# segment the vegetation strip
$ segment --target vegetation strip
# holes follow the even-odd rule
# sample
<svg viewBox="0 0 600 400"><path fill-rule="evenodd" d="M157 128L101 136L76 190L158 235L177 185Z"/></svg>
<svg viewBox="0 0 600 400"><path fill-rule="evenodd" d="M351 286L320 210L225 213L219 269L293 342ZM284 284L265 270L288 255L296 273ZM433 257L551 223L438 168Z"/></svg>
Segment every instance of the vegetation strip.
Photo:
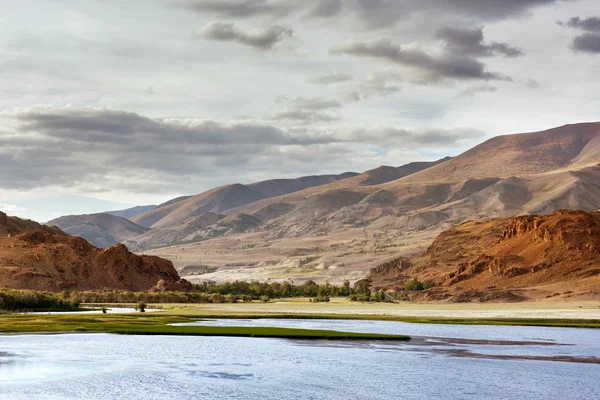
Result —
<svg viewBox="0 0 600 400"><path fill-rule="evenodd" d="M431 324L477 325L525 326L580 328L600 329L600 320L592 319L546 319L524 318L457 318L435 317L408 317L387 315L365 314L360 315L352 314L295 314L246 313L242 314L236 313L229 313L225 314L221 313L202 312L202 310L197 308L192 308L185 311L178 310L164 313L164 314L202 318L221 319L320 319L343 320L373 320Z"/></svg>
<svg viewBox="0 0 600 400"><path fill-rule="evenodd" d="M196 321L197 318L184 317L180 316L128 315L107 315L98 314L94 315L0 315L0 333L49 333L72 332L110 333L121 334L154 335L219 336L278 338L316 340L371 340L394 341L408 341L410 337L403 335L392 335L303 329L260 327L225 327L203 326L173 326L168 324Z"/></svg>

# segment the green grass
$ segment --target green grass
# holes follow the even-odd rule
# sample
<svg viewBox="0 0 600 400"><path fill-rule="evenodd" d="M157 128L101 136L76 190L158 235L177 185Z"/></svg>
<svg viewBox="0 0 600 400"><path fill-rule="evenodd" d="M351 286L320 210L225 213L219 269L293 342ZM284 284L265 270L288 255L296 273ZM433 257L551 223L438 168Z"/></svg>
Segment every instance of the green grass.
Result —
<svg viewBox="0 0 600 400"><path fill-rule="evenodd" d="M199 336L225 336L322 340L326 339L335 340L371 340L402 341L411 340L407 335L387 335L364 333L341 332L328 330L317 330L282 328L258 327L173 326L168 324L183 322L191 322L198 319L180 316L148 315L131 314L113 315L96 314L92 315L0 315L0 332L7 334L29 333L87 332L144 335L176 335Z"/></svg>
<svg viewBox="0 0 600 400"><path fill-rule="evenodd" d="M287 313L283 314L273 313L264 313L254 312L239 314L241 313L217 313L204 311L199 308L190 308L186 310L179 310L171 312L179 315L194 316L203 318L224 319L245 319L249 318L258 319L270 318L277 319L315 319L372 320L391 321L413 323L436 324L477 325L524 326L555 327L584 328L600 329L600 320L574 319L542 319L520 318L456 318L434 317L407 317L386 315L346 314L305 314L299 313L295 314Z"/></svg>

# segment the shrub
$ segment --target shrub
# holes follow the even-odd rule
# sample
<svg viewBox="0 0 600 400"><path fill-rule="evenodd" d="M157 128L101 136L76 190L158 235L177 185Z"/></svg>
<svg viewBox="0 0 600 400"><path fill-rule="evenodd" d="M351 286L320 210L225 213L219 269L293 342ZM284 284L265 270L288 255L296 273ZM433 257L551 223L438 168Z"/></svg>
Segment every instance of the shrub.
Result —
<svg viewBox="0 0 600 400"><path fill-rule="evenodd" d="M142 301L141 301L136 305L135 310L141 312L145 312L146 307L146 303Z"/></svg>
<svg viewBox="0 0 600 400"><path fill-rule="evenodd" d="M403 288L407 291L419 291L424 290L423 284L415 277L412 281L407 282Z"/></svg>

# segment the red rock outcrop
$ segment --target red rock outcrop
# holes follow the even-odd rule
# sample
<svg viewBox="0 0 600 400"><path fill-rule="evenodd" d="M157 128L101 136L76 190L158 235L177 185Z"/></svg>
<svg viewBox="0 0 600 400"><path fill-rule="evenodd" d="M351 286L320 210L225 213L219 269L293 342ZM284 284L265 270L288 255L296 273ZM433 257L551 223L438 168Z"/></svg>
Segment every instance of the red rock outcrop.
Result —
<svg viewBox="0 0 600 400"><path fill-rule="evenodd" d="M600 212L568 211L561 210L549 215L534 216L530 215L506 219L492 219L466 222L458 225L439 235L423 256L411 260L410 264L405 260L399 260L403 266L412 264L410 268L404 268L394 278L390 273L390 268L394 263L387 263L371 270L369 277L381 287L390 288L401 288L407 280L417 277L422 280L434 280L438 286L432 290L434 300L453 298L464 302L469 296L478 301L491 301L547 297L562 297L555 294L581 295L590 298L600 298ZM427 297L433 299L430 293Z"/></svg>
<svg viewBox="0 0 600 400"><path fill-rule="evenodd" d="M160 281L166 290L191 290L191 285L186 281L182 281L170 261L158 257L132 254L122 243L107 249L100 249L93 246L83 238L70 236L55 227L43 226L32 221L26 221L0 213L0 287L11 288L58 291L65 290L91 290L112 289L142 291L151 289Z"/></svg>

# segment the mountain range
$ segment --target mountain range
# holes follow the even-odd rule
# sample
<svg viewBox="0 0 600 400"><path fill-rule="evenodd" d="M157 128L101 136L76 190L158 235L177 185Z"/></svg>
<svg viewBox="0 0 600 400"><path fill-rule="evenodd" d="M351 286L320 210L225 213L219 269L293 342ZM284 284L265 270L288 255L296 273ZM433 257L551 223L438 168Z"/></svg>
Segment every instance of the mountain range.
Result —
<svg viewBox="0 0 600 400"><path fill-rule="evenodd" d="M600 123L581 123L538 132L505 135L492 138L458 156L431 162L413 163L399 167L381 167L359 174L353 173L267 181L246 185L238 184L222 186L197 195L177 198L130 218L131 226L122 220L90 216L78 216L52 221L68 232L88 235L94 243L122 241L133 251L144 251L171 259L177 268L207 266L213 271L190 279L310 279L338 281L363 277L369 269L389 260L422 254L440 232L464 221L485 218L508 218L518 215L550 213L558 209L600 210Z"/></svg>

